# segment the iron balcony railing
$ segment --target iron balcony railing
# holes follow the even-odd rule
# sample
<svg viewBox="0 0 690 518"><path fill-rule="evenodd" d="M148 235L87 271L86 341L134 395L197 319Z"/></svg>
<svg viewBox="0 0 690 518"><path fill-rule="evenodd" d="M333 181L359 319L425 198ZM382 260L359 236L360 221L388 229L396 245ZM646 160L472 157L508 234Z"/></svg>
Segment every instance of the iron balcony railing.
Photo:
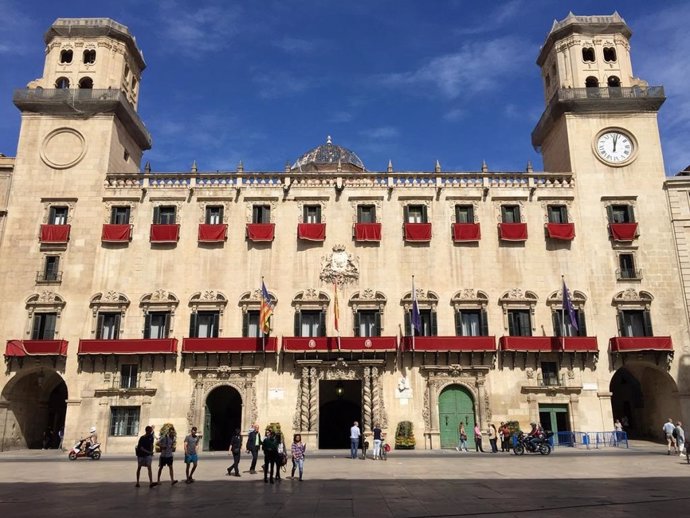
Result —
<svg viewBox="0 0 690 518"><path fill-rule="evenodd" d="M563 101L585 99L664 99L665 95L663 86L635 86L631 87L600 87L559 89L556 93L556 100Z"/></svg>
<svg viewBox="0 0 690 518"><path fill-rule="evenodd" d="M642 280L642 269L626 268L618 269L616 271L617 280Z"/></svg>
<svg viewBox="0 0 690 518"><path fill-rule="evenodd" d="M119 101L120 95L124 96L119 89L93 89L77 88L47 89L38 88L34 89L19 89L15 90L13 98L14 102L29 102L33 101L38 102L69 101Z"/></svg>
<svg viewBox="0 0 690 518"><path fill-rule="evenodd" d="M545 375L547 376L540 375L537 379L538 386L543 387L565 387L565 377L556 375Z"/></svg>
<svg viewBox="0 0 690 518"><path fill-rule="evenodd" d="M62 279L62 272L60 271L54 272L56 271L38 271L36 274L36 283L60 283Z"/></svg>

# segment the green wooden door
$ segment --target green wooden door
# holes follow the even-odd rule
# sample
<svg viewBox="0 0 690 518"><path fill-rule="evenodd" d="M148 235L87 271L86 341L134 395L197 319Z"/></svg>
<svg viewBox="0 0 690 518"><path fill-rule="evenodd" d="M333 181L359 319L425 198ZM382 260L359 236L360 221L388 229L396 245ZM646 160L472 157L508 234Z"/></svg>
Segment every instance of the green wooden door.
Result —
<svg viewBox="0 0 690 518"><path fill-rule="evenodd" d="M466 389L457 385L453 385L443 390L439 397L439 425L441 448L453 448L457 446L459 437L458 430L461 422L465 424L465 428L468 438L468 448L474 448L473 430L475 423L475 419L473 399Z"/></svg>

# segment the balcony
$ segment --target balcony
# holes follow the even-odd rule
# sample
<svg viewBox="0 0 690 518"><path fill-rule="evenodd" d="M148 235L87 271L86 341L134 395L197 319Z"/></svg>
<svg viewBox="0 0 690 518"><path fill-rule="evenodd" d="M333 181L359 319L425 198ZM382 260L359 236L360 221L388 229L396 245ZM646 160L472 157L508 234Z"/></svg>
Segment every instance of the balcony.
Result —
<svg viewBox="0 0 690 518"><path fill-rule="evenodd" d="M228 353L277 353L277 337L271 337L262 338L256 337L234 337L232 338L183 338L182 351L183 354L205 354Z"/></svg>
<svg viewBox="0 0 690 518"><path fill-rule="evenodd" d="M40 240L41 244L55 244L66 245L69 240L71 225L66 224L62 225L48 224L42 224L40 231Z"/></svg>
<svg viewBox="0 0 690 518"><path fill-rule="evenodd" d="M112 375L112 379L108 386L95 389L94 394L95 397L116 397L120 396L127 397L140 395L143 396L153 396L157 393L157 388L147 387L143 386L140 373L135 376L124 376L119 373Z"/></svg>
<svg viewBox="0 0 690 518"><path fill-rule="evenodd" d="M547 237L555 240L572 241L575 237L575 232L574 223L548 223L545 225L546 233Z"/></svg>
<svg viewBox="0 0 690 518"><path fill-rule="evenodd" d="M101 241L105 243L117 243L128 242L131 240L132 232L132 225L128 224L103 224L102 230Z"/></svg>
<svg viewBox="0 0 690 518"><path fill-rule="evenodd" d="M614 242L633 242L638 236L638 223L609 223L609 233Z"/></svg>
<svg viewBox="0 0 690 518"><path fill-rule="evenodd" d="M326 224L322 223L299 223L298 226L298 232L297 230L298 239L302 240L313 241L324 241L326 237Z"/></svg>
<svg viewBox="0 0 690 518"><path fill-rule="evenodd" d="M64 340L8 340L5 353L5 358L15 357L15 358L48 356L59 357L66 357L67 353L68 341Z"/></svg>
<svg viewBox="0 0 690 518"><path fill-rule="evenodd" d="M156 244L165 244L176 243L179 239L179 234L180 224L152 224L150 228L150 242Z"/></svg>
<svg viewBox="0 0 690 518"><path fill-rule="evenodd" d="M618 281L633 280L637 281L642 279L642 269L626 268L622 269L616 269L616 278Z"/></svg>
<svg viewBox="0 0 690 518"><path fill-rule="evenodd" d="M37 271L36 274L36 284L60 284L62 279L63 272L59 271Z"/></svg>
<svg viewBox="0 0 690 518"><path fill-rule="evenodd" d="M494 336L418 336L414 337L414 345L412 337L406 335L401 342L401 347L403 351L425 352L496 352L496 344Z"/></svg>
<svg viewBox="0 0 690 518"><path fill-rule="evenodd" d="M199 224L198 231L198 243L205 243L224 242L227 238L227 234L228 224Z"/></svg>
<svg viewBox="0 0 690 518"><path fill-rule="evenodd" d="M271 223L253 223L246 225L246 236L249 241L256 242L270 242L274 240L275 228L275 224Z"/></svg>
<svg viewBox="0 0 690 518"><path fill-rule="evenodd" d="M616 353L656 352L668 352L673 353L673 344L670 336L654 336L652 337L615 337L611 338L609 344L611 352Z"/></svg>
<svg viewBox="0 0 690 518"><path fill-rule="evenodd" d="M150 354L173 355L177 354L177 339L171 338L165 338L163 339L115 339L111 340L89 339L83 339L79 341L78 355L82 356L87 355L129 355Z"/></svg>
<svg viewBox="0 0 690 518"><path fill-rule="evenodd" d="M498 223L499 239L503 241L520 242L526 241L528 237L527 224L525 223Z"/></svg>
<svg viewBox="0 0 690 518"><path fill-rule="evenodd" d="M381 223L355 223L353 229L353 236L355 241L360 242L377 242L381 241L381 231L382 227Z"/></svg>
<svg viewBox="0 0 690 518"><path fill-rule="evenodd" d="M452 232L453 242L459 243L464 242L476 242L481 240L481 229L479 223L454 223L452 226Z"/></svg>
<svg viewBox="0 0 690 518"><path fill-rule="evenodd" d="M291 353L296 354L303 353L356 352L362 353L365 352L393 352L397 351L397 337L341 337L338 341L338 337L284 337L282 340L282 348L285 353ZM337 343L340 342L340 349Z"/></svg>
<svg viewBox="0 0 690 518"><path fill-rule="evenodd" d="M549 353L553 352L576 353L598 353L598 345L596 337L581 337L577 336L565 337L533 336L504 336L499 338L499 349L504 352L525 353Z"/></svg>
<svg viewBox="0 0 690 518"><path fill-rule="evenodd" d="M542 373L535 377L528 375L528 380L521 385L521 392L524 394L532 393L533 394L544 394L554 396L560 394L564 395L579 394L582 392L582 384L573 379L568 379L566 376L555 373L548 373L545 375Z"/></svg>
<svg viewBox="0 0 690 518"><path fill-rule="evenodd" d="M430 242L432 238L432 223L404 223L404 240L408 242Z"/></svg>

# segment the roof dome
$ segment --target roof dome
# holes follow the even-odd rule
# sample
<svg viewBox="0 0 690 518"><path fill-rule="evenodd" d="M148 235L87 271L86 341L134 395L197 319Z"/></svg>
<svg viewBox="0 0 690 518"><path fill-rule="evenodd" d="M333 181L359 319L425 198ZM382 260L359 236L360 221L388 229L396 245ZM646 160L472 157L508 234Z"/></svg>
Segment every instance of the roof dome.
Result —
<svg viewBox="0 0 690 518"><path fill-rule="evenodd" d="M329 135L325 144L320 145L304 154L293 164L291 169L295 169L311 171L316 171L335 170L339 162L342 169L346 171L365 171L364 165L360 158L352 151L341 146L333 144Z"/></svg>

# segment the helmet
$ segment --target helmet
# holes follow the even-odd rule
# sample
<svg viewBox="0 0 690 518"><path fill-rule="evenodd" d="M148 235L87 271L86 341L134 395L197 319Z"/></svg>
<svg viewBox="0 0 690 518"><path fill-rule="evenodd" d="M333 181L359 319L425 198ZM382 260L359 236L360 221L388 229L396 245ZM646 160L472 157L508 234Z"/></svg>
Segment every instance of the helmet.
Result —
<svg viewBox="0 0 690 518"><path fill-rule="evenodd" d="M91 433L95 433L96 431L96 427L91 427L89 431Z"/></svg>

